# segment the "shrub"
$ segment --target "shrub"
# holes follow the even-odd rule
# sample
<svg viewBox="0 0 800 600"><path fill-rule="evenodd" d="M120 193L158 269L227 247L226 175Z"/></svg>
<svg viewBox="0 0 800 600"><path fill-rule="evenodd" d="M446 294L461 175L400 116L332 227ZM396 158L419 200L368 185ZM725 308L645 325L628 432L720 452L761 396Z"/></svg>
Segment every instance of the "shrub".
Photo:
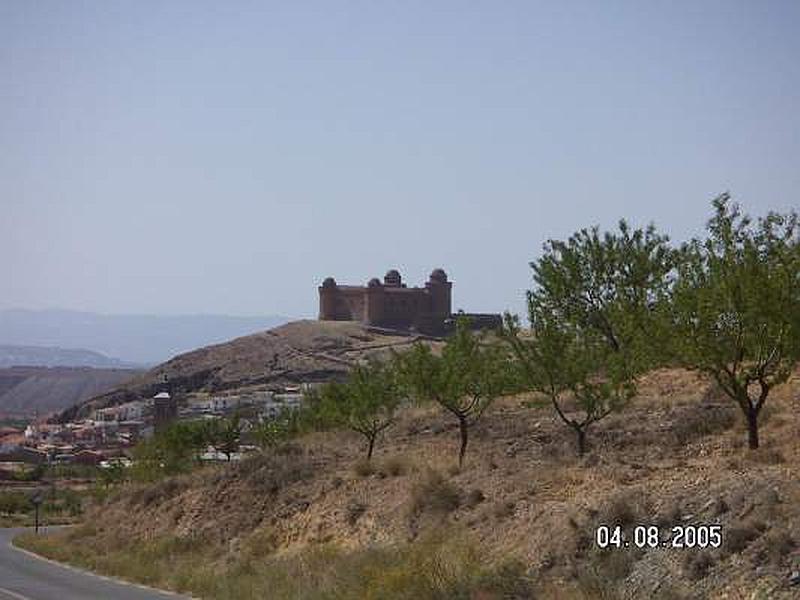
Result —
<svg viewBox="0 0 800 600"><path fill-rule="evenodd" d="M33 507L29 499L24 493L16 491L11 491L7 492L0 492L0 514L4 514L27 513L32 511Z"/></svg>
<svg viewBox="0 0 800 600"><path fill-rule="evenodd" d="M252 532L245 540L243 544L242 553L245 557L262 558L271 554L278 548L279 542L276 534L274 530L270 528L264 528L262 527Z"/></svg>
<svg viewBox="0 0 800 600"><path fill-rule="evenodd" d="M172 477L149 484L143 484L133 490L129 496L129 503L132 505L139 505L145 507L155 504L159 504L179 494L186 489L186 482L176 477Z"/></svg>
<svg viewBox="0 0 800 600"><path fill-rule="evenodd" d="M266 454L259 453L245 459L231 468L218 470L210 475L217 485L225 485L230 481L236 479L244 479L259 492L273 494L293 483L307 479L313 476L315 472L314 465L304 453L291 450L291 446L286 446L284 451Z"/></svg>
<svg viewBox="0 0 800 600"><path fill-rule="evenodd" d="M672 433L677 444L682 446L700 438L729 430L737 423L737 416L735 406L724 406L700 403L700 405L693 407L682 414L672 426Z"/></svg>
<svg viewBox="0 0 800 600"><path fill-rule="evenodd" d="M515 503L511 501L504 501L495 505L493 511L494 516L499 520L505 519L513 515L515 507Z"/></svg>
<svg viewBox="0 0 800 600"><path fill-rule="evenodd" d="M410 470L408 461L405 457L397 456L386 458L383 462L380 470L387 476L394 477L405 475Z"/></svg>
<svg viewBox="0 0 800 600"><path fill-rule="evenodd" d="M763 558L765 558L771 563L775 565L780 565L784 558L788 555L795 549L796 545L795 541L789 533L782 529L772 529L765 535L763 540L765 549Z"/></svg>
<svg viewBox="0 0 800 600"><path fill-rule="evenodd" d="M727 553L732 554L740 553L754 540L759 537L766 527L761 521L749 520L740 525L730 528L724 538L724 546Z"/></svg>
<svg viewBox="0 0 800 600"><path fill-rule="evenodd" d="M367 477L374 474L376 471L375 466L368 459L362 459L355 462L353 466L353 470L355 474L359 477Z"/></svg>
<svg viewBox="0 0 800 600"><path fill-rule="evenodd" d="M684 561L684 568L688 577L693 580L698 580L705 577L710 569L714 564L714 560L711 554L707 552L701 552L697 553L690 553L685 556Z"/></svg>
<svg viewBox="0 0 800 600"><path fill-rule="evenodd" d="M465 506L468 508L473 508L485 500L485 496L482 490L476 488L469 491L466 496L465 501Z"/></svg>
<svg viewBox="0 0 800 600"><path fill-rule="evenodd" d="M347 504L345 510L345 520L349 526L354 526L362 515L366 512L367 508L366 503L356 500L350 500Z"/></svg>
<svg viewBox="0 0 800 600"><path fill-rule="evenodd" d="M580 570L577 576L578 587L586 598L599 599L615 599L619 597L616 590L618 583L630 573L639 556L638 552L631 550L595 550L590 556L589 564Z"/></svg>
<svg viewBox="0 0 800 600"><path fill-rule="evenodd" d="M411 512L417 514L428 511L439 513L448 513L457 509L461 502L461 496L459 488L445 479L438 471L428 470L421 479L412 486L411 493Z"/></svg>
<svg viewBox="0 0 800 600"><path fill-rule="evenodd" d="M638 514L637 509L631 499L621 494L612 499L607 505L604 512L605 516L605 523L609 525L618 525L623 526L632 524L636 521Z"/></svg>
<svg viewBox="0 0 800 600"><path fill-rule="evenodd" d="M748 454L747 458L752 461L757 463L770 465L771 464L782 464L786 461L785 457L780 450L773 448L767 448L762 446Z"/></svg>

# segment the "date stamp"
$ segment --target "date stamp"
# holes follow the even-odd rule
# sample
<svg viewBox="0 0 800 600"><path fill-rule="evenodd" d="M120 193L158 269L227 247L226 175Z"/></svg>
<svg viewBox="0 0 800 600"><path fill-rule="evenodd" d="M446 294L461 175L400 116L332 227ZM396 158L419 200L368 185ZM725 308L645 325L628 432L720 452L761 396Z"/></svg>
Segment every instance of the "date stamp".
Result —
<svg viewBox="0 0 800 600"><path fill-rule="evenodd" d="M640 549L670 548L677 549L694 549L719 548L722 544L722 527L718 524L696 524L694 525L678 525L663 529L655 525L637 525L630 528L602 525L598 526L595 531L595 545L602 549L623 549L627 548Z"/></svg>

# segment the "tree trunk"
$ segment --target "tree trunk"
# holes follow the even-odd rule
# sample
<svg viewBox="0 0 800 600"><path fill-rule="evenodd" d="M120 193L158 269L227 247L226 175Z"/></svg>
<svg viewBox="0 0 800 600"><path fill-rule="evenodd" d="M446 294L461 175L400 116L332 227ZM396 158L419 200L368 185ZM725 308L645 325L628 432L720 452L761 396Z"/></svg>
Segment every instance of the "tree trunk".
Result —
<svg viewBox="0 0 800 600"><path fill-rule="evenodd" d="M368 445L367 460L370 461L372 457L373 453L375 440L375 436L374 435L372 436L368 436Z"/></svg>
<svg viewBox="0 0 800 600"><path fill-rule="evenodd" d="M582 428L576 428L577 440L578 455L583 456L586 451L586 431Z"/></svg>
<svg viewBox="0 0 800 600"><path fill-rule="evenodd" d="M748 431L748 444L750 449L756 449L759 447L758 424L758 413L752 406L748 411L746 417L747 417Z"/></svg>
<svg viewBox="0 0 800 600"><path fill-rule="evenodd" d="M463 461L465 456L468 442L468 428L466 419L462 418L459 418L460 438L459 466L460 469L463 465Z"/></svg>

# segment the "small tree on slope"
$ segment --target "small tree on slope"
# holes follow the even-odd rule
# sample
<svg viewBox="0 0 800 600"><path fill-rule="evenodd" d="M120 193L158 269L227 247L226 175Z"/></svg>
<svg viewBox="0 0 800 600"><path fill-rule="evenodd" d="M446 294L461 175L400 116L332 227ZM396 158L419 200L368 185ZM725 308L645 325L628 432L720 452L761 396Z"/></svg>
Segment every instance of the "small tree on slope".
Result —
<svg viewBox="0 0 800 600"><path fill-rule="evenodd" d="M404 382L411 393L418 401L436 403L458 420L460 437L459 467L462 467L468 444L469 429L478 422L491 403L512 384L510 363L507 356L498 346L487 344L485 338L470 331L467 323L460 321L454 335L448 339L440 355L434 354L429 345L417 344L407 353L395 357Z"/></svg>
<svg viewBox="0 0 800 600"><path fill-rule="evenodd" d="M577 453L582 456L587 450L587 438L589 427L624 406L635 394L635 380L625 355L610 348L607 343L596 338L581 337L577 332L538 321L535 334L527 337L521 336L517 319L507 315L504 334L518 359L523 379L528 383L528 387L546 396L562 422L575 432ZM577 410L569 411L564 406L568 396L573 399Z"/></svg>
<svg viewBox="0 0 800 600"><path fill-rule="evenodd" d="M319 404L317 409L324 421L346 427L364 436L367 443L367 460L371 460L377 437L394 423L395 412L402 398L395 374L390 365L376 362L365 365L358 365L351 372L345 383L332 382L322 387L319 394Z"/></svg>
<svg viewBox="0 0 800 600"><path fill-rule="evenodd" d="M665 321L674 331L669 349L684 366L706 372L740 408L747 421L749 448L754 449L759 447L758 417L772 389L787 380L800 359L800 229L796 212L783 215L772 213L754 223L724 194L713 201L714 214L707 226L709 237L704 240L694 240L682 247L677 279Z"/></svg>

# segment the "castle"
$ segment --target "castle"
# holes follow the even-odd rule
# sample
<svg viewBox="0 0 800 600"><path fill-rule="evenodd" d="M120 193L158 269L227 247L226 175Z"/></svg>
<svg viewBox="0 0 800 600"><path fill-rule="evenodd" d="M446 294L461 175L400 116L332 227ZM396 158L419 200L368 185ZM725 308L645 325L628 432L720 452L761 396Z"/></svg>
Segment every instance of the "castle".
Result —
<svg viewBox="0 0 800 600"><path fill-rule="evenodd" d="M403 284L400 273L394 269L388 270L382 283L378 278L371 278L366 286L339 285L332 277L327 277L319 288L319 320L357 321L373 326L397 329L415 330L425 334L438 335L445 333L452 324L452 284L442 268L433 270L424 286L410 288ZM500 324L500 315L464 315L470 318L474 327L494 327Z"/></svg>

